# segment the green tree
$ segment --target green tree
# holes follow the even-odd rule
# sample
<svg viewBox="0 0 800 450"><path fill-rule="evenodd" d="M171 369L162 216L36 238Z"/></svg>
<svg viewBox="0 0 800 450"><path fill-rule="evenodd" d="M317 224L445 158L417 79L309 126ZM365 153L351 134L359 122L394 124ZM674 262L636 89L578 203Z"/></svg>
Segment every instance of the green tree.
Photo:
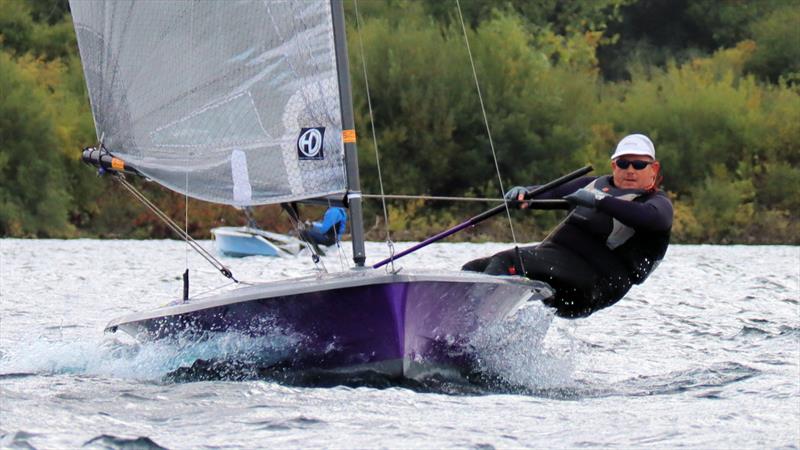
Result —
<svg viewBox="0 0 800 450"><path fill-rule="evenodd" d="M66 58L77 53L77 45L73 25L70 17L67 13L67 2L63 0L38 0L32 1L10 0L0 0L0 48L4 48L14 54L19 56L28 53L50 60L58 58Z"/></svg>
<svg viewBox="0 0 800 450"><path fill-rule="evenodd" d="M515 15L522 18L524 22L536 31L546 29L562 35L604 30L610 22L620 20L620 8L633 0L603 0L581 1L541 0L502 0L498 1L462 0L460 4L462 14L468 26L476 29L484 22L492 19L496 12ZM458 21L458 11L455 1L428 0L424 2L426 11L441 23L447 25Z"/></svg>
<svg viewBox="0 0 800 450"><path fill-rule="evenodd" d="M701 233L702 241L729 243L734 242L741 237L742 232L753 219L753 204L754 191L751 180L737 180L730 176L725 168L721 165L715 165L711 176L707 177L703 184L699 186L694 194L694 215L702 226Z"/></svg>
<svg viewBox="0 0 800 450"><path fill-rule="evenodd" d="M737 43L753 37L752 24L775 10L784 7L795 10L800 6L799 0L761 0L757 1L737 0L721 1L715 0L638 0L622 6L621 10L622 20L609 22L607 34L620 37L615 42L599 49L598 56L604 76L612 80L626 79L630 76L629 67L635 62L664 68L669 61L685 62L698 57L706 56L723 48L734 47Z"/></svg>
<svg viewBox="0 0 800 450"><path fill-rule="evenodd" d="M63 160L58 149L58 140L53 120L48 111L45 97L32 74L24 72L5 52L0 52L0 92L4 92L4 100L0 105L0 232L3 236L14 235L55 236L67 234L72 230L67 219L69 196L66 191Z"/></svg>
<svg viewBox="0 0 800 450"><path fill-rule="evenodd" d="M775 82L779 81L781 78L800 84L800 1L793 5L787 5L774 11L760 20L752 24L753 38L758 46L748 65L748 69L762 78Z"/></svg>
<svg viewBox="0 0 800 450"><path fill-rule="evenodd" d="M30 15L30 10L29 5L25 2L14 0L0 0L0 47L16 54L22 54L28 51L31 46L32 35L34 34L34 23Z"/></svg>
<svg viewBox="0 0 800 450"><path fill-rule="evenodd" d="M462 194L479 186L493 186L494 191L481 193L493 196L499 195L495 168L462 30L455 26L438 32L423 15L394 24L378 19L366 21L360 32L364 41L374 114L386 185L391 192L426 192L443 195ZM586 143L589 133L574 133L575 129L588 125L596 80L591 57L578 56L584 53L591 55L595 40L581 40L564 45L536 41L517 14L498 14L494 19L483 22L477 30L468 33L501 172L509 180L524 184L551 177L562 169L574 167L574 153ZM358 36L354 31L351 36L352 73L359 127L363 130L369 130L366 96L360 88L364 85ZM362 139L360 143L365 184L374 192L376 179L370 176L375 163L371 139ZM561 59L561 64L553 66L551 59ZM550 57L557 52L563 55L558 58Z"/></svg>
<svg viewBox="0 0 800 450"><path fill-rule="evenodd" d="M30 6L31 13L30 14L32 19L37 22L47 25L54 25L63 21L64 16L69 13L69 0L27 0Z"/></svg>

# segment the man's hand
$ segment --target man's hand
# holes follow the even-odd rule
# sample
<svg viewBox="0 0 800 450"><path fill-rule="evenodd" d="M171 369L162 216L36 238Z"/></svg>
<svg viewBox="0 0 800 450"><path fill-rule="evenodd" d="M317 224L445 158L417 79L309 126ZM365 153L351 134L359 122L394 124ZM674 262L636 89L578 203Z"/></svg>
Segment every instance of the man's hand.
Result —
<svg viewBox="0 0 800 450"><path fill-rule="evenodd" d="M530 193L529 189L523 186L515 186L508 191L505 195L505 199L508 201L520 200L524 200L526 196Z"/></svg>
<svg viewBox="0 0 800 450"><path fill-rule="evenodd" d="M515 186L506 193L504 197L508 202L521 201L525 200L527 195L530 194L529 189L523 186ZM526 202L516 204L517 208L523 209L528 206Z"/></svg>
<svg viewBox="0 0 800 450"><path fill-rule="evenodd" d="M569 202L572 206L582 206L594 209L598 206L596 202L609 195L601 191L592 189L581 188L563 198Z"/></svg>

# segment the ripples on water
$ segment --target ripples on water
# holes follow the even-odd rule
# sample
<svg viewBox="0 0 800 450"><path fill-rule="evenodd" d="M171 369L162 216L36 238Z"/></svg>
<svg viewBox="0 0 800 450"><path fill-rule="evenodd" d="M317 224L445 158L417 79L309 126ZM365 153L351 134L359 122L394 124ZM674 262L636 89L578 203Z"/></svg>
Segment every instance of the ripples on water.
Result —
<svg viewBox="0 0 800 450"><path fill-rule="evenodd" d="M797 448L800 437L800 247L672 246L663 264L643 286L635 287L621 302L584 320L563 320L538 307L524 308L502 326L483 329L470 339L479 371L468 380L434 378L401 382L366 373L337 378L311 373L297 375L270 364L297 350L300 337L277 330L269 339L219 334L201 342L189 340L140 344L122 334L103 335L102 329L110 318L166 303L181 294L180 275L188 258L194 293L225 287L225 280L176 241L0 241L0 447L87 448L308 447L543 447L600 446L786 447ZM450 270L470 259L506 248L507 244L439 244L401 260L403 266ZM274 259L257 257L224 260L241 280L280 279L309 273L309 258ZM332 252L322 260L329 270L340 270L350 259ZM369 244L370 262L386 256L383 245Z"/></svg>

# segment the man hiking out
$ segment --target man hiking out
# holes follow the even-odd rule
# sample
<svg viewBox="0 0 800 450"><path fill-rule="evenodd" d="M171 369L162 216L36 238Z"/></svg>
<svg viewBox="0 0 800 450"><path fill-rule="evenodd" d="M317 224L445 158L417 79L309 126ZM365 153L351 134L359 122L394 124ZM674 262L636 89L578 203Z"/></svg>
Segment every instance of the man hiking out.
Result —
<svg viewBox="0 0 800 450"><path fill-rule="evenodd" d="M664 256L668 247L673 216L672 204L666 195L658 189L660 178L660 163L655 159L655 147L649 138L641 134L633 134L625 137L619 142L611 158L612 176L582 177L533 197L537 199L565 199L575 207L565 220L538 245L503 251L492 256L471 261L464 265L461 269L497 275L522 274L530 278L547 282L555 289L555 295L544 302L555 309L558 316L570 318L585 317L600 309L614 304L626 294L633 284L641 284L655 268ZM532 188L516 186L505 195L508 200L526 200ZM517 206L523 209L528 206L524 201Z"/></svg>

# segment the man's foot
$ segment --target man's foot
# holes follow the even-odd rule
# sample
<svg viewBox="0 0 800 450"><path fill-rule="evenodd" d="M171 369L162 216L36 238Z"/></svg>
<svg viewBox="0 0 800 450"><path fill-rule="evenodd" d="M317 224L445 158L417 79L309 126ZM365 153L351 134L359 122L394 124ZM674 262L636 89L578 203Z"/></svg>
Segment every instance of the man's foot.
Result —
<svg viewBox="0 0 800 450"><path fill-rule="evenodd" d="M319 246L316 242L308 240L304 242L306 247L311 251L316 254L320 256L324 256L326 255L325 251L321 248Z"/></svg>

